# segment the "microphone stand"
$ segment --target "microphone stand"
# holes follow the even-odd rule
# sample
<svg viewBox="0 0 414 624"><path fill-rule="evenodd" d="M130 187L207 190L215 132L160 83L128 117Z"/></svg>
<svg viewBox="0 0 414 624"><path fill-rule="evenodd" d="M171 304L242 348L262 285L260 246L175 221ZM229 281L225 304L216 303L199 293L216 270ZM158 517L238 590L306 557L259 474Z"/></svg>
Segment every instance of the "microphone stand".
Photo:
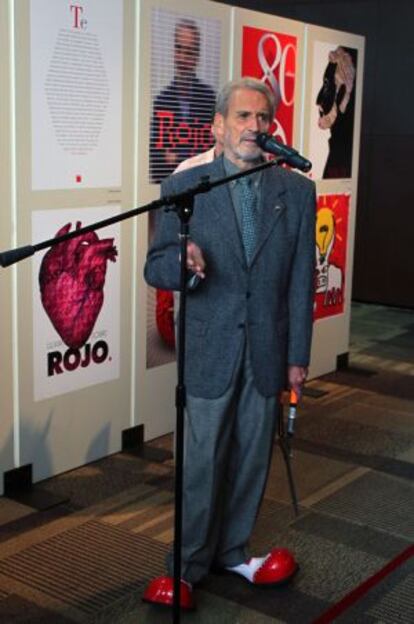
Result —
<svg viewBox="0 0 414 624"><path fill-rule="evenodd" d="M189 236L189 224L193 212L195 196L202 193L207 193L213 188L273 166L278 166L286 161L282 158L275 158L250 169L211 181L208 176L203 176L198 184L180 193L163 197L143 206L103 220L54 238L32 245L28 245L0 253L0 267L7 267L33 255L38 251L57 245L65 241L87 233L162 207L173 206L168 210L174 210L180 220L180 247L181 251L180 270L180 303L177 362L178 369L175 404L176 408L176 432L175 489L174 549L174 583L173 606L173 624L179 624L180 620L181 551L182 537L183 448L184 416L184 411L186 403L186 390L184 382L185 372L185 323L187 284L188 275L187 270L187 243Z"/></svg>
<svg viewBox="0 0 414 624"><path fill-rule="evenodd" d="M174 575L173 590L173 623L178 624L180 620L181 565L182 525L183 471L184 443L184 422L186 402L186 389L184 379L185 370L186 306L187 296L186 289L188 277L187 270L187 243L189 239L189 224L194 208L194 194L178 201L175 205L175 209L180 221L180 282L178 335L177 370L177 381L175 401L176 409L175 461L175 504L174 527L173 570Z"/></svg>
<svg viewBox="0 0 414 624"><path fill-rule="evenodd" d="M278 424L278 441L286 467L287 474L293 509L296 517L299 517L299 511L296 491L291 464L291 460L292 454L289 436L290 435L286 433L284 421L284 416L283 403L281 403Z"/></svg>
<svg viewBox="0 0 414 624"><path fill-rule="evenodd" d="M198 184L185 190L184 192L167 196L151 202L145 205L83 227L55 238L49 239L33 245L28 245L2 252L0 252L0 267L5 268L35 254L36 252L53 246L89 232L98 230L116 223L162 207L180 203L199 194L209 192L211 189L247 175L250 175L269 167L282 164L286 162L284 158L276 158L261 164L251 169L215 180L210 181L209 176L203 176Z"/></svg>

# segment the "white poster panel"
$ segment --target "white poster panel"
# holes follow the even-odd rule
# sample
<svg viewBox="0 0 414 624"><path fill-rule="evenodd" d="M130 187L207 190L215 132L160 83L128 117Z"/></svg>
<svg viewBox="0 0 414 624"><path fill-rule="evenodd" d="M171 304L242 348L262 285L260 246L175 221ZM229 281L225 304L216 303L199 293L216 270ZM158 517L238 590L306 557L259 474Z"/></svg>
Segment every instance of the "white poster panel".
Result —
<svg viewBox="0 0 414 624"><path fill-rule="evenodd" d="M138 133L136 145L138 156L136 176L139 181L137 189L137 204L147 203L159 197L159 183L169 172L166 167L172 165L173 171L185 157L204 152L214 142L206 116L211 98L231 76L230 66L232 34L232 8L220 3L203 0L146 0L139 3L138 78ZM176 375L175 350L173 344L173 302L170 292L149 288L137 281L137 308L142 313L136 315L137 330L136 369L136 393L139 398L138 418L142 419L146 441L173 430L175 418L173 406ZM148 243L153 232L153 218L148 218L148 228L142 223L137 231L137 274L142 275ZM188 97L188 87L185 101L177 104L177 99L167 98L177 81L182 85L184 80L191 89L192 99ZM159 151L165 146L164 155Z"/></svg>
<svg viewBox="0 0 414 624"><path fill-rule="evenodd" d="M349 352L350 313L357 191L364 49L364 38L353 34L308 25L307 30L307 53L304 128L304 151L314 166L308 175L316 181L318 200L316 231L316 276L315 317L309 378L316 377L334 370L338 366L337 357Z"/></svg>
<svg viewBox="0 0 414 624"><path fill-rule="evenodd" d="M103 229L82 235L61 243L35 255L32 264L33 274L33 346L34 400L38 401L118 378L120 363L120 225L116 224ZM37 243L120 213L120 207L111 207L34 211L32 215L33 241Z"/></svg>
<svg viewBox="0 0 414 624"><path fill-rule="evenodd" d="M76 3L71 0L31 0L30 34L31 38L31 117L32 139L32 190L120 187L121 183L122 56L123 3L119 0L80 0Z"/></svg>

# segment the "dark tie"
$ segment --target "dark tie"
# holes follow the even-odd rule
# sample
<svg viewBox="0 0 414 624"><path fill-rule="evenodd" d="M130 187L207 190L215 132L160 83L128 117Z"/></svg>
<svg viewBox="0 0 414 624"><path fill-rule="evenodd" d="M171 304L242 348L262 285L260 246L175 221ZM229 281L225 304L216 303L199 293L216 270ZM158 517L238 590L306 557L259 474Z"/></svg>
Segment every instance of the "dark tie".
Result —
<svg viewBox="0 0 414 624"><path fill-rule="evenodd" d="M256 246L256 239L257 223L256 206L257 198L253 183L253 181L250 176L247 176L239 179L241 200L241 224L242 238L244 246L246 258L249 264Z"/></svg>

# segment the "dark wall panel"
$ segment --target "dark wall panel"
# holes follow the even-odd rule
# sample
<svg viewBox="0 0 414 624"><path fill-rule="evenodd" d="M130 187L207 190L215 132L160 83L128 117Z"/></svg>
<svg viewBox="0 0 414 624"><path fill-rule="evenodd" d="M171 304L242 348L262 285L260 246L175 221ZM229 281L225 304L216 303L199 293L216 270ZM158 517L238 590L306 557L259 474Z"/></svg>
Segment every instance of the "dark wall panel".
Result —
<svg viewBox="0 0 414 624"><path fill-rule="evenodd" d="M363 294L366 301L377 301L396 305L413 306L414 258L414 174L412 165L413 139L409 136L382 134L377 134L367 138L364 144L369 144L371 149L367 179L364 179L366 165L361 166L359 203L361 208L357 214L357 238L358 246L354 276L354 292Z"/></svg>

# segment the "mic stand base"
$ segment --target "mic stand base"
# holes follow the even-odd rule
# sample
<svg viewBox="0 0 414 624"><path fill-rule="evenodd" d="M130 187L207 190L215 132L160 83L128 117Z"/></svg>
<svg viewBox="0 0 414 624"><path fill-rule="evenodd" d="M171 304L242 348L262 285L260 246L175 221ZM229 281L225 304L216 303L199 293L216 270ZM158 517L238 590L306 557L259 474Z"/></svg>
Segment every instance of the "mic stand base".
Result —
<svg viewBox="0 0 414 624"><path fill-rule="evenodd" d="M194 195L189 195L181 198L174 208L180 220L180 294L179 299L180 303L179 316L177 362L178 371L175 402L176 408L175 465L175 507L173 568L174 572L173 615L173 624L179 624L180 618L181 564L182 530L183 469L184 445L184 421L186 401L186 389L184 380L185 370L186 307L188 274L187 269L187 245L189 238L189 224L194 208Z"/></svg>

